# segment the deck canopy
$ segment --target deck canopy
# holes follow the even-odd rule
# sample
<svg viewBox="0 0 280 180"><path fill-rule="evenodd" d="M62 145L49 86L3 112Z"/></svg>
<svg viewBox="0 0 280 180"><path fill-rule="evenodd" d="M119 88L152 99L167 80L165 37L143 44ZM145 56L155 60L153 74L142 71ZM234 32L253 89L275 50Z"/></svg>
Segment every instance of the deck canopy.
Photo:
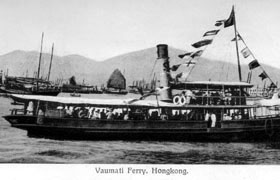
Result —
<svg viewBox="0 0 280 180"><path fill-rule="evenodd" d="M132 106L151 107L157 107L157 101L155 100L148 100L128 99L93 99L89 98L69 97L61 97L45 96L25 95L17 95L13 94L12 96L11 94L11 98L17 102L39 101L44 102L52 102L64 104L69 105L89 105L103 107L123 107ZM179 106L172 103L163 102L159 101L159 106L165 106L163 107L174 106Z"/></svg>
<svg viewBox="0 0 280 180"><path fill-rule="evenodd" d="M249 88L253 87L253 85L245 82L229 82L211 81L195 81L191 82L182 82L175 84L171 84L171 88L174 89L220 89L237 88Z"/></svg>
<svg viewBox="0 0 280 180"><path fill-rule="evenodd" d="M186 109L197 108L201 109L222 108L251 108L256 106L246 105L219 105L215 106L211 105L176 105L171 102L167 102L152 100L127 99L91 99L87 98L69 97L62 97L46 96L24 95L11 95L12 100L13 99L17 102L26 103L30 101L51 102L63 104L68 105L82 105L86 106L107 107L119 107L119 108L123 107L124 108L128 107L151 108L163 108Z"/></svg>

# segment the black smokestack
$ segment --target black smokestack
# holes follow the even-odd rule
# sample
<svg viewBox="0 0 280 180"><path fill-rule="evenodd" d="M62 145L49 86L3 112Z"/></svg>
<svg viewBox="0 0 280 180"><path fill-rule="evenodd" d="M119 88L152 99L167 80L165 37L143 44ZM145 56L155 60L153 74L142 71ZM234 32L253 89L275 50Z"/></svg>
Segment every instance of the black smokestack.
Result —
<svg viewBox="0 0 280 180"><path fill-rule="evenodd" d="M171 75L170 74L169 60L168 53L168 45L164 44L159 44L158 46L157 44L157 48L158 62L159 60L162 64L162 69L160 75L160 87L163 88L168 88L164 90L162 90L160 92L160 99L163 101L170 101L172 97L170 86Z"/></svg>
<svg viewBox="0 0 280 180"><path fill-rule="evenodd" d="M168 53L168 45L164 44L160 44L158 45L157 46L157 51L158 59L162 58L163 59L168 59L169 58Z"/></svg>

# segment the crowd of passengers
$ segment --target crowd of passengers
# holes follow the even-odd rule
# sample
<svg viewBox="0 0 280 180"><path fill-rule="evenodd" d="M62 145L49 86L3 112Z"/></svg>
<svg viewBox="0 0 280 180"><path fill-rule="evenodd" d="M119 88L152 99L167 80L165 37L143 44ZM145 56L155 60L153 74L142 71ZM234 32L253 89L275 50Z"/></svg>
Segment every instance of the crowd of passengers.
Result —
<svg viewBox="0 0 280 180"><path fill-rule="evenodd" d="M190 104L207 105L205 104L212 105L242 105L246 104L245 96L243 91L242 96L239 91L233 91L235 90L228 91L230 90L225 90L224 92L220 91L208 91L210 92L205 91L187 90L186 91L182 91L181 96L185 97L186 100L186 104Z"/></svg>
<svg viewBox="0 0 280 180"><path fill-rule="evenodd" d="M209 121L214 122L222 120L232 120L247 119L249 118L248 113L242 113L238 110L225 112L222 116L220 112L214 110L205 112L199 109L187 110L170 110L162 108L161 110L156 109L134 108L124 108L126 109L118 108L115 109L111 108L98 108L94 107L74 106L59 106L54 110L48 110L46 111L43 107L45 106L40 106L38 109L38 116L58 116L51 113L59 112L59 116L65 118L75 118L84 119L99 120L97 119L106 120L164 120L174 120L181 121L192 120ZM26 115L34 115L34 106L32 101L30 101L26 109Z"/></svg>

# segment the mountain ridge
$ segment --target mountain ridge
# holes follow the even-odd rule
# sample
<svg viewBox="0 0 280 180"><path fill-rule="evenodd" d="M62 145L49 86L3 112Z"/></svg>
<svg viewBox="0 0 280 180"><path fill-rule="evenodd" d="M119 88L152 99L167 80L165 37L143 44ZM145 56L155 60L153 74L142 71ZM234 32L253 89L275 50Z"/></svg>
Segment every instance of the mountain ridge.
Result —
<svg viewBox="0 0 280 180"><path fill-rule="evenodd" d="M148 48L123 54L109 58L103 61L99 61L76 54L61 56L54 55L51 76L51 80L62 79L66 80L74 75L79 83L85 81L86 84L99 85L106 83L111 73L117 68L121 70L127 80L127 85L132 84L133 80L140 80L144 79L148 82L151 81L153 74L155 73L158 79L162 67L161 63L157 61L157 51L155 47ZM193 61L197 63L191 72L188 81L201 80L235 81L239 81L236 64L222 61L206 59L202 57ZM25 76L28 70L28 76L33 76L38 67L39 52L33 51L28 51L16 50L0 56L0 69L4 70L9 69L9 75L14 76ZM169 47L170 66L182 63L186 61L179 58L178 55L184 53L184 50ZM272 66L264 64L261 64L271 78L276 82L278 82L280 75L280 70ZM42 68L41 72L44 78L47 76L50 58L50 53L42 53ZM262 71L257 68L253 70L252 83L261 86L265 83L267 86L269 82L261 81L258 76ZM247 79L248 71L248 65L242 64L242 72L243 80ZM181 66L177 72L171 72L173 76L183 71L185 72L190 70L190 67Z"/></svg>

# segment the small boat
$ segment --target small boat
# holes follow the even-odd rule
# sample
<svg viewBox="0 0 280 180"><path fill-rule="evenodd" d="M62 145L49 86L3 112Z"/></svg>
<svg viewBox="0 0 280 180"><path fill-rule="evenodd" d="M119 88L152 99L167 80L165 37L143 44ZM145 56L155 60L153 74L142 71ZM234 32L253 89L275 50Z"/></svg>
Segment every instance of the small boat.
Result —
<svg viewBox="0 0 280 180"><path fill-rule="evenodd" d="M81 94L75 93L70 93L70 96L73 97L81 97Z"/></svg>
<svg viewBox="0 0 280 180"><path fill-rule="evenodd" d="M75 79L75 76L72 76L69 80L69 84L63 84L61 88L62 93L63 92L70 93L74 93L74 92L82 94L100 94L104 93L100 90L99 90L97 86L83 85L77 83Z"/></svg>
<svg viewBox="0 0 280 180"><path fill-rule="evenodd" d="M155 73L154 76L150 83L146 83L144 79L140 81L133 81L132 85L129 86L129 88L128 92L131 93L135 94L139 94L146 93L144 94L151 92L151 91L156 89L156 82L157 80L155 78Z"/></svg>

